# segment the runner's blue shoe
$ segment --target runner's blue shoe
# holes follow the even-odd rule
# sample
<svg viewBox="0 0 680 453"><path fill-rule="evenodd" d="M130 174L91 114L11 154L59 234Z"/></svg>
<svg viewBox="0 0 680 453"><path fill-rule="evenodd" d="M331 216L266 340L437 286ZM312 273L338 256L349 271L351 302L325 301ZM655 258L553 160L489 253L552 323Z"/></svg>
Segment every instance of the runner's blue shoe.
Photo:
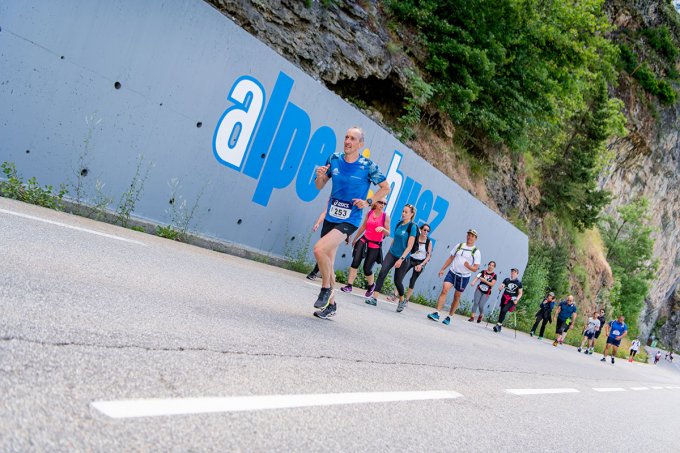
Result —
<svg viewBox="0 0 680 453"><path fill-rule="evenodd" d="M445 325L449 325L451 321L449 316L448 316L441 322Z"/></svg>
<svg viewBox="0 0 680 453"><path fill-rule="evenodd" d="M427 315L427 318L430 319L434 321L439 321L440 318L438 312L434 312L432 313Z"/></svg>
<svg viewBox="0 0 680 453"><path fill-rule="evenodd" d="M317 299L314 304L314 308L322 310L326 309L330 302L332 292L331 288L324 288L322 287L319 294Z"/></svg>
<svg viewBox="0 0 680 453"><path fill-rule="evenodd" d="M369 305L376 306L377 306L377 299L373 297L368 297L370 298L365 299L365 303Z"/></svg>

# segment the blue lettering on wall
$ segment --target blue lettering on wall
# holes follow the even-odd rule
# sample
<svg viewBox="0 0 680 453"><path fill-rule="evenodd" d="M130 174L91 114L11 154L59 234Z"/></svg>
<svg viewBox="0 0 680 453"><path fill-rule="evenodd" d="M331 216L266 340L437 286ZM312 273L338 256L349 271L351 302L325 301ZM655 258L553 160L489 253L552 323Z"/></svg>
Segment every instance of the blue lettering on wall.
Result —
<svg viewBox="0 0 680 453"><path fill-rule="evenodd" d="M280 72L267 103L265 89L258 80L250 76L240 77L233 85L227 98L232 104L219 119L213 138L213 152L218 162L257 180L253 202L267 207L274 190L286 188L295 180L295 191L299 199L305 202L313 201L319 193L314 184L316 168L324 163L338 145L336 134L331 127L324 125L313 131L309 114L301 107L289 101L294 83L293 79L284 72ZM434 218L429 221L432 235L443 220L448 210L449 201L425 189L421 183L406 175L400 170L403 154L395 150L385 176L392 187L385 210L392 218L392 229L400 219L402 206L407 203L413 204L417 210L415 221L419 224L428 222L434 212Z"/></svg>

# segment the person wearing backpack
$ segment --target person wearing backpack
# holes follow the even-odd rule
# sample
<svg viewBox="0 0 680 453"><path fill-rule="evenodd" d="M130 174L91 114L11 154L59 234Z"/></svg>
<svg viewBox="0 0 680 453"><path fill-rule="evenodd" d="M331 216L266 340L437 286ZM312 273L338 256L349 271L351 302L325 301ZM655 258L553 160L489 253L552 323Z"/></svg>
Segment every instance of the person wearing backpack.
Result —
<svg viewBox="0 0 680 453"><path fill-rule="evenodd" d="M416 251L412 251L409 261L409 266L405 275L407 275L409 271L413 270L409 283L409 287L406 291L405 300L405 305L407 305L412 295L415 284L431 257L433 247L431 241L428 236L430 231L430 227L429 224L424 224L419 227L420 234L416 242L418 248ZM392 298L388 297L387 299L393 301L398 301L398 293L396 287Z"/></svg>
<svg viewBox="0 0 680 453"><path fill-rule="evenodd" d="M540 330L538 338L540 340L544 337L545 329L548 322L552 322L552 311L554 307L555 303L555 294L551 290L546 297L540 305L535 315L535 322L532 327L530 332L530 336L534 337L537 327L541 324Z"/></svg>
<svg viewBox="0 0 680 453"><path fill-rule="evenodd" d="M513 312L516 308L518 303L523 295L523 285L519 277L519 271L516 267L511 269L510 277L504 279L499 288L499 292L502 292L499 316L496 326L494 326L493 331L499 333L501 332L507 313Z"/></svg>
<svg viewBox="0 0 680 453"><path fill-rule="evenodd" d="M375 288L374 275L372 270L375 263L382 263L382 253L381 246L384 238L390 235L389 227L390 219L388 215L383 211L386 203L383 199L373 202L371 209L365 217L363 222L356 234L352 243L353 247L353 260L348 273L347 284L340 290L344 292L352 292L353 287L353 283L356 278L359 266L363 260L364 264L363 269L368 285L366 293L366 297L371 297Z"/></svg>
<svg viewBox="0 0 680 453"><path fill-rule="evenodd" d="M401 312L405 309L403 280L409 268L409 258L415 246L417 247L416 239L419 235L418 226L413 222L416 212L416 208L410 204L406 204L402 210L401 219L398 223L392 235L394 239L388 253L384 258L374 291L381 292L386 276L393 267L395 268L394 279L394 283L399 295L399 301L396 312ZM377 299L372 296L366 299L365 303L373 306L377 306Z"/></svg>
<svg viewBox="0 0 680 453"><path fill-rule="evenodd" d="M477 230L471 229L467 231L466 242L457 244L452 250L450 255L439 272L439 278L444 277L445 270L449 268L444 281L441 292L439 296L436 311L427 315L428 319L435 321L439 321L441 312L446 302L448 293L452 287L455 289L454 296L448 316L441 322L446 325L450 324L453 315L459 304L460 298L469 282L471 274L478 271L481 261L481 253L475 245L478 235Z"/></svg>

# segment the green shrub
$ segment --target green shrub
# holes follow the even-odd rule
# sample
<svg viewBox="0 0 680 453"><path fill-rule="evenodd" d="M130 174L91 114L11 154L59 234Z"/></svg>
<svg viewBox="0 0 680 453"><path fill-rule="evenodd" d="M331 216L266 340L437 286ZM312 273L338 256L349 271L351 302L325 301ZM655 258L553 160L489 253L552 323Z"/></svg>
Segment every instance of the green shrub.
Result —
<svg viewBox="0 0 680 453"><path fill-rule="evenodd" d="M156 231L156 235L164 238L177 241L181 240L181 233L173 228L173 227L169 225L167 226L157 226Z"/></svg>
<svg viewBox="0 0 680 453"><path fill-rule="evenodd" d="M642 29L641 34L646 37L650 46L667 59L673 65L678 55L678 47L674 42L667 26L662 26L661 27Z"/></svg>
<svg viewBox="0 0 680 453"><path fill-rule="evenodd" d="M5 181L0 181L0 194L1 196L44 207L59 210L63 210L63 198L68 192L65 185L61 185L59 191L55 193L52 186L48 185L41 187L34 176L24 183L22 178L17 172L15 164L10 162L3 162L1 167L6 179Z"/></svg>
<svg viewBox="0 0 680 453"><path fill-rule="evenodd" d="M666 105L672 105L676 103L677 97L677 92L673 88L670 83L664 80L660 80L658 83L658 96L661 102Z"/></svg>
<svg viewBox="0 0 680 453"><path fill-rule="evenodd" d="M634 73L633 75L639 82L644 89L651 94L656 95L659 93L659 88L657 79L655 75L652 71L647 63L643 63Z"/></svg>

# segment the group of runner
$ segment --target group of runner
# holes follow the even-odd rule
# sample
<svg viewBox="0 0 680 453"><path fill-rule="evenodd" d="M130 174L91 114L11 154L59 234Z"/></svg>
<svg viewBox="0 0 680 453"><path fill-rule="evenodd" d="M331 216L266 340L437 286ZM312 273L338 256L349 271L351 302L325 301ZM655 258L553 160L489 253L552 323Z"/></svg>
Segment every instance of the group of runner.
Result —
<svg viewBox="0 0 680 453"><path fill-rule="evenodd" d="M314 316L325 319L335 315L337 309L333 289L335 282L334 261L337 250L342 241L353 245L352 263L348 273L347 284L340 289L344 292L352 292L359 268L363 261L363 272L368 283L365 302L369 305L377 305L376 291L380 292L390 271L394 269L395 295L390 297L397 302L397 313L404 310L413 291L415 283L432 256L432 243L428 237L430 229L429 224L415 225L416 207L410 204L404 205L394 231L390 230L391 220L385 209L390 188L385 176L374 162L359 153L364 146L364 131L358 127L351 127L345 134L342 153L334 153L316 171L315 185L319 191L332 180L331 192L326 208L315 223L314 232L322 225L321 237L313 247L317 264L306 278L313 279L321 272L322 284L316 302ZM472 275L476 274L471 284L476 285L469 322L481 322L489 299L497 280L494 261L489 262L486 269L478 272L482 261L481 253L475 244L478 238L477 230L468 229L465 241L456 245L439 271L439 275L444 281L437 303L437 310L427 315L430 320L439 321L444 315L443 310L449 293L453 288L454 294L450 309L441 322L448 326ZM552 346L562 344L568 332L575 324L577 310L572 294L559 303L554 317L555 295L551 291L540 305L531 333L532 337L541 323L538 339L543 339L547 322L556 321L556 338ZM592 354L595 341L604 327L607 331L607 340L602 361L606 360L609 351L612 364L622 338L626 336L628 329L622 316L606 325L603 309L588 318L579 352L585 348L585 354ZM512 268L510 275L499 285L500 311L494 332L501 332L507 314L514 311L523 294L523 288L518 269ZM389 236L393 238L392 246L383 258L381 248L383 240ZM378 189L372 199L367 197L371 184L377 185ZM381 264L380 272L376 280L372 270L376 263ZM403 283L409 271L413 272L406 292ZM371 208L365 216L361 215L366 206Z"/></svg>

